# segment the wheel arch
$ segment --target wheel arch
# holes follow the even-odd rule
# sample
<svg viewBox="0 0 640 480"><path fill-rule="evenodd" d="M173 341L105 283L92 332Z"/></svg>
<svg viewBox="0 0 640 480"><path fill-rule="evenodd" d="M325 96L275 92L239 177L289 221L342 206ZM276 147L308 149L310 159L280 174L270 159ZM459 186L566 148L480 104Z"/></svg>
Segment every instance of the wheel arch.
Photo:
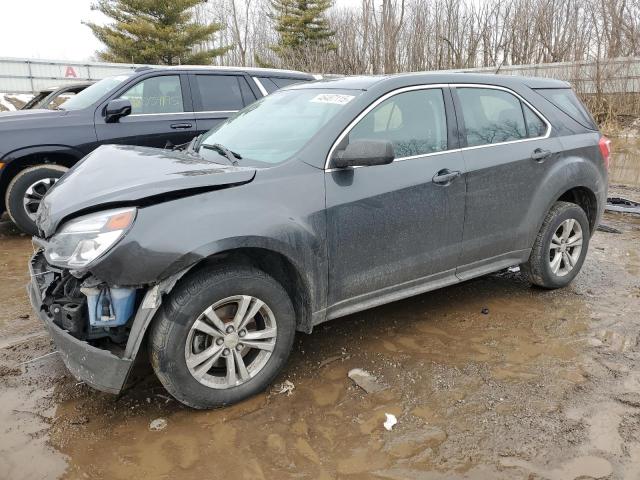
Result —
<svg viewBox="0 0 640 480"><path fill-rule="evenodd" d="M58 145L46 145L48 146L31 147L14 151L7 155L3 161L5 165L0 172L0 213L6 209L5 200L6 191L12 179L22 171L33 166L50 164L59 165L68 168L70 168L85 155L81 151L71 147Z"/></svg>
<svg viewBox="0 0 640 480"><path fill-rule="evenodd" d="M311 310L311 296L310 285L292 259L280 252L269 248L252 246L227 249L213 254L203 259L191 268L191 272L210 265L246 265L255 267L266 273L279 282L288 294L293 304L296 316L297 329L308 333L312 330Z"/></svg>
<svg viewBox="0 0 640 480"><path fill-rule="evenodd" d="M563 201L576 204L584 210L589 222L590 233L594 232L597 226L596 223L598 216L598 203L596 195L590 188L583 186L576 186L567 190L558 197L554 202Z"/></svg>

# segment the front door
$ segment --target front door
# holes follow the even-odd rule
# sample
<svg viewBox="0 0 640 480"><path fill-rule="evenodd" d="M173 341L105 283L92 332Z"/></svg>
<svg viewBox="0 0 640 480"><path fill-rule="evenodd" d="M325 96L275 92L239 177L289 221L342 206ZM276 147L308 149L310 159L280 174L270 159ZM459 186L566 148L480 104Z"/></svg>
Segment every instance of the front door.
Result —
<svg viewBox="0 0 640 480"><path fill-rule="evenodd" d="M119 144L136 145L163 148L167 146L183 144L190 141L196 134L196 123L194 114L191 107L191 100L188 96L189 89L186 85L186 77L177 74L148 77L140 81L118 96L129 100L132 105L132 111L130 115L120 118L117 122L106 123L101 111L96 113L96 131L99 144Z"/></svg>
<svg viewBox="0 0 640 480"><path fill-rule="evenodd" d="M326 192L329 266L329 310L348 311L350 306L384 297L388 299L407 292L424 290L425 285L438 282L451 283L460 254L465 202L465 172L463 158L457 148L457 138L452 128L451 99L448 89L418 87L391 96L377 103L353 128L341 144L342 148L355 139L383 139L393 142L396 160L387 165L345 169L329 169L326 174Z"/></svg>
<svg viewBox="0 0 640 480"><path fill-rule="evenodd" d="M520 263L527 259L532 235L531 229L536 228L539 214L533 201L547 170L552 167L561 147L557 139L549 136L551 126L525 102L511 92L501 88L478 85L457 87L453 90L463 134L463 152L467 173L467 197L463 244L458 276L464 279Z"/></svg>

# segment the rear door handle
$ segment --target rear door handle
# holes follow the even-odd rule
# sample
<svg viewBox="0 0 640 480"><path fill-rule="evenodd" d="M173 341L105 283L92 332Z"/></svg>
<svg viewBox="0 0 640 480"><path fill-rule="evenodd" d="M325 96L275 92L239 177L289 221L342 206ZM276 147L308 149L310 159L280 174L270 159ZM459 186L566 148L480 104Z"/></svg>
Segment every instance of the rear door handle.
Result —
<svg viewBox="0 0 640 480"><path fill-rule="evenodd" d="M550 156L551 156L552 152L548 150L545 150L540 148L536 148L531 155L531 159L532 159L538 162L542 162L543 161Z"/></svg>
<svg viewBox="0 0 640 480"><path fill-rule="evenodd" d="M461 171L452 171L448 169L443 169L436 173L432 179L433 183L443 185L447 185L453 181L456 178L461 175Z"/></svg>
<svg viewBox="0 0 640 480"><path fill-rule="evenodd" d="M187 129L192 128L192 124L190 123L176 123L170 125L170 128L175 129Z"/></svg>

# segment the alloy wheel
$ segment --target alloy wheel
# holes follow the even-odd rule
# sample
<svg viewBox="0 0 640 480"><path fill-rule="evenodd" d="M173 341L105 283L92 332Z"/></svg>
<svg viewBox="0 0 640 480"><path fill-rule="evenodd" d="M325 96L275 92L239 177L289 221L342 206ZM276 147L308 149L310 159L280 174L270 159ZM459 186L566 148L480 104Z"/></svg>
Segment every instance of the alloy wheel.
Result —
<svg viewBox="0 0 640 480"><path fill-rule="evenodd" d="M44 196L58 180L58 178L45 178L35 182L26 189L23 199L23 206L28 217L35 222L38 208Z"/></svg>
<svg viewBox="0 0 640 480"><path fill-rule="evenodd" d="M261 300L255 297L243 295L224 298L209 307L194 321L187 337L185 348L185 360L190 373L200 383L210 388L223 389L231 388L247 382L262 370L271 356L276 342L277 330L276 319L270 308Z"/></svg>
<svg viewBox="0 0 640 480"><path fill-rule="evenodd" d="M571 272L579 260L582 249L582 243L583 233L579 222L571 218L562 222L552 236L549 248L549 262L552 273L558 276L564 276Z"/></svg>

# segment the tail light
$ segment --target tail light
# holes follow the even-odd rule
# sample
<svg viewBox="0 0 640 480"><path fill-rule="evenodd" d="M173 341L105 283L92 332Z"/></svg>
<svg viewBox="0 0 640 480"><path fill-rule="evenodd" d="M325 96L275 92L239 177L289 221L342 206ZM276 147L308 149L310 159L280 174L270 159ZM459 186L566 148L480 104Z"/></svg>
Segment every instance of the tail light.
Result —
<svg viewBox="0 0 640 480"><path fill-rule="evenodd" d="M603 158L604 164L608 171L609 168L611 155L611 140L604 136L602 136L599 141L599 146L601 154Z"/></svg>

